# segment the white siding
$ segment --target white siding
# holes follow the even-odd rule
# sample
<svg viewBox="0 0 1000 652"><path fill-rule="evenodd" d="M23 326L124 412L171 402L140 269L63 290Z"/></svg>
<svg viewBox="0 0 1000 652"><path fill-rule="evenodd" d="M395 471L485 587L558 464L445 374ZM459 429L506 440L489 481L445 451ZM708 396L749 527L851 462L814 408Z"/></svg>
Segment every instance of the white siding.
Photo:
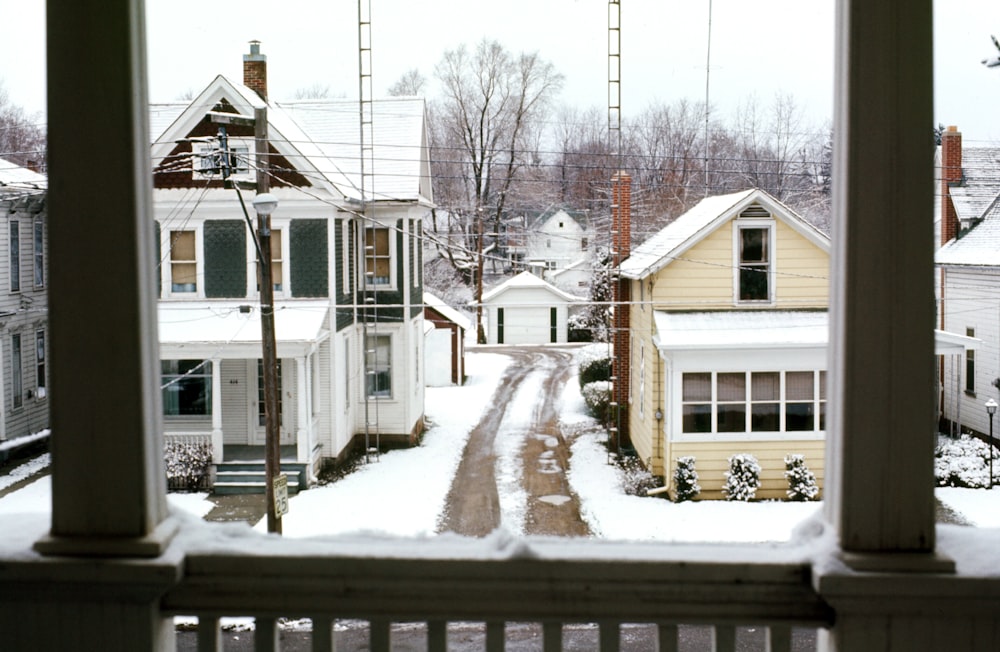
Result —
<svg viewBox="0 0 1000 652"><path fill-rule="evenodd" d="M246 366L246 361L241 359L221 361L222 411L223 444L234 444L241 445L249 443L248 434L248 423L249 415L248 394L253 388L247 377Z"/></svg>

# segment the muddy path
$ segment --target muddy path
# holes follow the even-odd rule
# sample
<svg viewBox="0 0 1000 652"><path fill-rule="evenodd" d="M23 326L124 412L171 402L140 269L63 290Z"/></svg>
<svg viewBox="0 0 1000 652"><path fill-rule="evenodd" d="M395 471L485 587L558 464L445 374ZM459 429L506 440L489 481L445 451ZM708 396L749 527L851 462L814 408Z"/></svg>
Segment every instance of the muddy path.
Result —
<svg viewBox="0 0 1000 652"><path fill-rule="evenodd" d="M560 429L558 411L564 386L574 375L574 350L542 347L489 349L511 357L512 361L490 401L490 406L471 433L448 495L438 531L478 537L485 536L500 526L502 513L497 483L497 437L521 437L521 484L526 496L524 533L557 536L588 536L589 529L580 516L579 501L570 489L566 473L569 467L569 447ZM542 374L541 390L537 396L513 401L524 382L533 373ZM525 411L531 412L528 428L503 426L505 417L523 421Z"/></svg>

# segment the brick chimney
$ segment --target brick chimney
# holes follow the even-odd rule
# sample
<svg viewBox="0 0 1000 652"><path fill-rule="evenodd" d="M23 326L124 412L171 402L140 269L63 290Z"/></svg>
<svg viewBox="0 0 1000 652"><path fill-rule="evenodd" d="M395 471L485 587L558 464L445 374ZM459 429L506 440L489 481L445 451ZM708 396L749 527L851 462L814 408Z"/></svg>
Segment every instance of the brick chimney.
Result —
<svg viewBox="0 0 1000 652"><path fill-rule="evenodd" d="M962 166L962 137L956 126L948 126L941 136L942 161L941 180L941 218L940 222L941 246L955 238L959 231L959 223L955 209L950 197L950 187L959 184L963 179Z"/></svg>
<svg viewBox="0 0 1000 652"><path fill-rule="evenodd" d="M263 100L267 101L267 72L266 55L260 54L260 41L252 40L250 43L250 54L243 54L243 81L244 85L255 91Z"/></svg>
<svg viewBox="0 0 1000 652"><path fill-rule="evenodd" d="M612 340L614 352L612 364L613 388L613 399L618 404L619 418L611 425L618 428L620 446L630 445L628 411L630 379L630 328L631 280L617 276L614 285L614 310ZM611 261L615 269L630 255L631 233L631 176L625 172L619 172L612 177L612 252Z"/></svg>

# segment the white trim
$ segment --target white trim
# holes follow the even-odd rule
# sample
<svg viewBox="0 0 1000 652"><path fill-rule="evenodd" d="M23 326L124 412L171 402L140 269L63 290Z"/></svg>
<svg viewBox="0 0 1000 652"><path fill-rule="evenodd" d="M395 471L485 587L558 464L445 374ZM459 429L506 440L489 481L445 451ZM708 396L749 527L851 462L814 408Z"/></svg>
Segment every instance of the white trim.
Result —
<svg viewBox="0 0 1000 652"><path fill-rule="evenodd" d="M775 286L776 276L776 253L775 240L776 222L773 217L769 219L761 218L738 218L733 220L733 247L732 251L733 269L733 302L737 307L771 305L775 304L776 290ZM741 253L742 247L741 232L745 229L767 229L767 281L768 298L764 300L741 300L740 295Z"/></svg>

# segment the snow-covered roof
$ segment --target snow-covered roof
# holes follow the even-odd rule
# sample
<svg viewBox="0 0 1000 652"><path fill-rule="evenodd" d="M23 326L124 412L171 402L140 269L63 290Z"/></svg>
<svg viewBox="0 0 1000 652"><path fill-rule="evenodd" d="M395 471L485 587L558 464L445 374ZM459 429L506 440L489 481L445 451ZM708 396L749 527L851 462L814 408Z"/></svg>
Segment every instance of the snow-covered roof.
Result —
<svg viewBox="0 0 1000 652"><path fill-rule="evenodd" d="M444 302L443 300L432 294L424 291L423 296L424 304L467 331L471 329L471 321L464 315Z"/></svg>
<svg viewBox="0 0 1000 652"><path fill-rule="evenodd" d="M633 279L640 279L658 271L720 226L754 203L761 205L774 217L782 220L812 242L825 250L829 250L829 238L789 208L764 191L757 189L749 189L740 192L709 197L704 199L632 251L629 256L619 267L622 276Z"/></svg>
<svg viewBox="0 0 1000 652"><path fill-rule="evenodd" d="M824 311L786 311L759 310L751 311L680 312L654 311L657 345L664 350L689 349L720 349L826 347L828 340L828 314Z"/></svg>
<svg viewBox="0 0 1000 652"><path fill-rule="evenodd" d="M328 184L345 198L360 199L361 163L359 112L358 102L353 100L311 100L264 103L253 90L219 75L193 102L149 105L154 163L172 151L176 139L184 137L196 123L224 96L243 116L252 117L254 108L267 106L270 144L318 185ZM392 201L430 201L427 164L425 159L424 102L422 98L398 97L372 101L372 153L366 169L366 194L369 199Z"/></svg>
<svg viewBox="0 0 1000 652"><path fill-rule="evenodd" d="M514 289L536 288L546 290L564 300L572 303L585 301L585 298L570 294L549 283L528 271L524 271L509 279L487 292L482 297L483 303L491 301L504 293Z"/></svg>
<svg viewBox="0 0 1000 652"><path fill-rule="evenodd" d="M1000 266L1000 148L984 147L963 148L963 180L961 185L952 186L949 192L959 220L972 222L972 228L958 238L954 239L939 249L936 255L936 263L944 265L978 266L995 267Z"/></svg>
<svg viewBox="0 0 1000 652"><path fill-rule="evenodd" d="M217 301L158 302L159 340L163 357L177 358L189 350L193 357L242 358L251 355L259 357L261 344L261 323L259 305L254 302ZM327 337L326 325L329 306L328 301L276 301L275 306L275 334L279 355L304 355L313 346Z"/></svg>
<svg viewBox="0 0 1000 652"><path fill-rule="evenodd" d="M32 190L43 190L47 188L47 176L16 164L0 157L0 196L12 193L20 194Z"/></svg>

